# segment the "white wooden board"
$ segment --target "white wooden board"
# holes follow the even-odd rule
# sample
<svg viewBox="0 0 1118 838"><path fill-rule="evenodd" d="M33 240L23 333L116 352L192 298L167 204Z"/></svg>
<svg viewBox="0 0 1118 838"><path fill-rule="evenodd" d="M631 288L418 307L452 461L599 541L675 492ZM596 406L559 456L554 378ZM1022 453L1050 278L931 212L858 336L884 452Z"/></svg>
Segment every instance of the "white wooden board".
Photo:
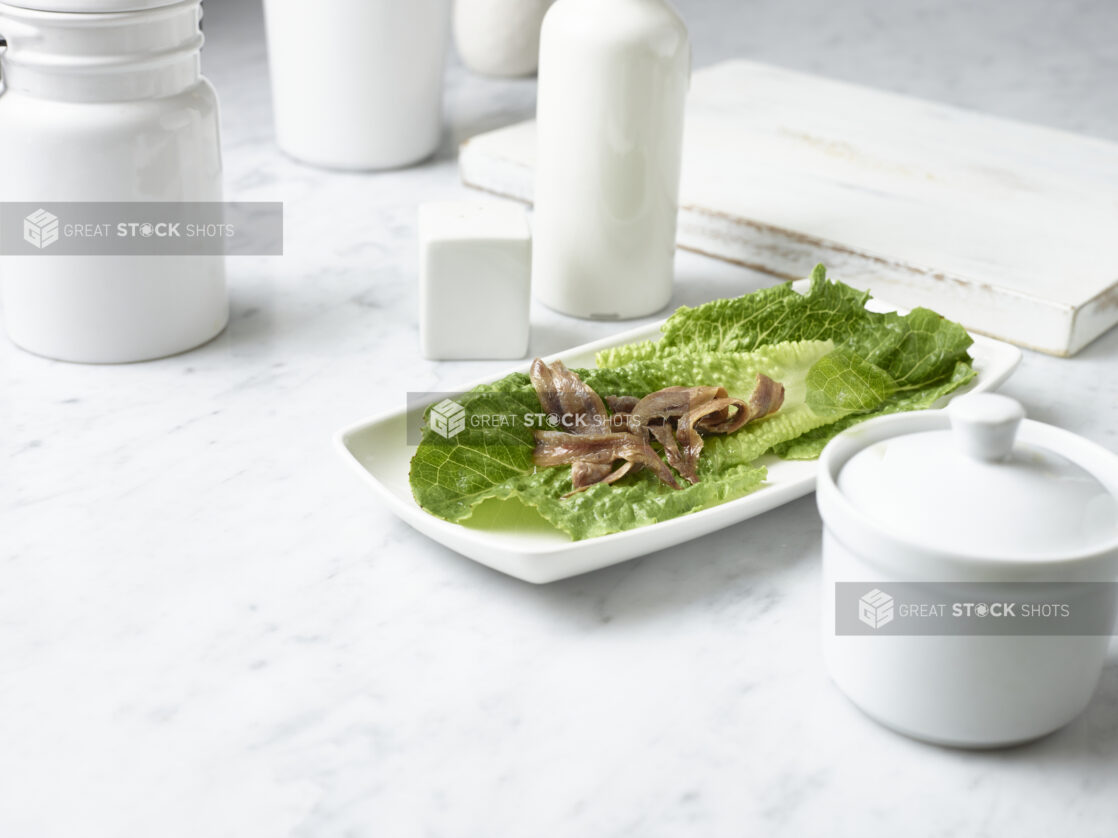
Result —
<svg viewBox="0 0 1118 838"><path fill-rule="evenodd" d="M805 277L816 262L825 262L835 277L873 290L903 306L930 306L976 331L1056 355L1072 355L1118 321L1118 144L1005 120L751 62L733 61L696 72L688 105L679 246L790 278ZM467 185L530 202L535 148L535 123L524 123L472 138L461 147L461 175Z"/></svg>

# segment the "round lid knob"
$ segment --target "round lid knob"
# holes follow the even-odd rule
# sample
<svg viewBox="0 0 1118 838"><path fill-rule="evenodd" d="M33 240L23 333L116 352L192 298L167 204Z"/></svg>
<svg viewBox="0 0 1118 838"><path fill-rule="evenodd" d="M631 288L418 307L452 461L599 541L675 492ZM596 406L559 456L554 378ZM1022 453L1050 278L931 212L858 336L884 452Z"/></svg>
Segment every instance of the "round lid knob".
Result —
<svg viewBox="0 0 1118 838"><path fill-rule="evenodd" d="M1018 429L1025 416L1024 407L1015 400L999 394L979 393L956 398L950 405L948 411L956 445L968 456L988 462L1004 461L1012 454Z"/></svg>

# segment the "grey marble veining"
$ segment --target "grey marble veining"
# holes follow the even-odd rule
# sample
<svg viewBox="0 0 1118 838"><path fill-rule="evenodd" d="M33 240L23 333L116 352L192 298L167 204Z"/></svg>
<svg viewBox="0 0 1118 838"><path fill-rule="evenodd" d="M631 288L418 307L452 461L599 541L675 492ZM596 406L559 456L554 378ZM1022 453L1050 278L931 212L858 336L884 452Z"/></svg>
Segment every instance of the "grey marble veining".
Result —
<svg viewBox="0 0 1118 838"><path fill-rule="evenodd" d="M226 333L197 352L145 365L88 368L45 361L0 344L0 836L15 838L503 836L1114 835L1118 829L1118 657L1112 659L1088 712L1068 728L1034 745L1002 752L966 753L918 745L868 722L827 682L818 650L819 520L811 497L689 545L540 589L501 577L423 539L376 505L335 458L329 438L340 425L401 404L406 390L449 388L508 364L426 362L417 350L414 221L418 201L469 196L458 183L453 154L460 138L531 115L534 84L480 80L453 66L447 79L450 128L438 158L421 168L377 175L329 174L297 165L273 148L257 4L210 0L205 63L223 98L228 191L239 200L283 199L287 212L287 257L233 263L234 319ZM756 2L691 0L678 3L693 28L698 63L742 55L1118 140L1118 14L1110 2ZM1118 451L1118 334L1114 331L1069 362L1030 354L1005 389L1031 412ZM691 304L764 286L763 276L684 253L674 304ZM536 308L532 352L549 353L625 327L572 320Z"/></svg>

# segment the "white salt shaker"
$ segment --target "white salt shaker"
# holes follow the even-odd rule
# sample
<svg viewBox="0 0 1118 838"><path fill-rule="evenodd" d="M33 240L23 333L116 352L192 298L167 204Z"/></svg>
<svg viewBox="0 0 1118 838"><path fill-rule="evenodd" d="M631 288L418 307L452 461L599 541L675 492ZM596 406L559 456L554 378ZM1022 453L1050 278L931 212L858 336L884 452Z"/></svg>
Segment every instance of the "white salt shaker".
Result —
<svg viewBox="0 0 1118 838"><path fill-rule="evenodd" d="M541 26L545 15L554 0L455 0L454 17L455 40L460 57L469 69L479 74L500 77L530 76L537 71Z"/></svg>
<svg viewBox="0 0 1118 838"><path fill-rule="evenodd" d="M419 209L420 286L419 290L421 350L426 358L446 360L523 358L528 350L529 336L531 236L525 210L517 204L494 202L445 202L422 204Z"/></svg>
<svg viewBox="0 0 1118 838"><path fill-rule="evenodd" d="M533 281L539 301L558 311L581 317L608 319L634 318L653 313L668 304L672 292L685 99L690 77L691 49L686 27L667 0L559 0L545 18L541 39L538 105L538 147L535 192Z"/></svg>
<svg viewBox="0 0 1118 838"><path fill-rule="evenodd" d="M18 0L0 3L0 31L8 45L0 54L0 171L0 201L21 203L116 202L220 202L223 196L217 94L200 73L200 0ZM45 246L42 255L0 256L0 276L7 333L15 343L32 352L60 360L91 363L137 362L181 352L208 341L223 329L229 316L222 256L53 256ZM44 210L29 216L29 222L53 224L56 217Z"/></svg>

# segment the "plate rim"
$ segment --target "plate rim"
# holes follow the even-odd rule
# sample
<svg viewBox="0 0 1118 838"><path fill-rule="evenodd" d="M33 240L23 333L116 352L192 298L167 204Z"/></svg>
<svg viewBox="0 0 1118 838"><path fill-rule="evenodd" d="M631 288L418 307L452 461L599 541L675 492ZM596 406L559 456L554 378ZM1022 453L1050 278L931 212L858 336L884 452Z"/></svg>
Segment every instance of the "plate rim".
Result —
<svg viewBox="0 0 1118 838"><path fill-rule="evenodd" d="M661 537L653 549L665 549L747 519L733 519L738 503L750 503L760 507L751 518L814 492L815 478L760 488L740 498L646 526L581 540L558 541L532 547L503 544L491 533L444 520L424 510L411 498L408 504L363 464L347 442L356 435L378 425L407 418L409 407L397 408L380 411L343 427L332 435L333 447L352 470L385 502L395 515L421 534L477 562L526 581L538 583L552 581L589 571L577 570L565 575L544 572L538 579L502 566L497 559L543 561L577 552L601 552L618 543L645 541L685 522L701 532L675 539ZM543 356L548 362L575 353L586 354L653 337L666 322L665 318ZM976 345L990 346L1005 358L1004 368L966 392L997 389L1016 371L1023 357L1021 349L1004 341L967 331ZM526 360L495 374L489 373L454 389L465 391L526 370L532 361ZM908 311L873 296L876 309L904 314ZM599 567L623 562L650 551L634 552L619 551L615 560ZM461 550L462 543L487 553L484 558ZM775 494L771 504L757 503L767 490ZM708 518L725 519L708 528L703 524ZM802 280L792 285L803 287L808 281Z"/></svg>

